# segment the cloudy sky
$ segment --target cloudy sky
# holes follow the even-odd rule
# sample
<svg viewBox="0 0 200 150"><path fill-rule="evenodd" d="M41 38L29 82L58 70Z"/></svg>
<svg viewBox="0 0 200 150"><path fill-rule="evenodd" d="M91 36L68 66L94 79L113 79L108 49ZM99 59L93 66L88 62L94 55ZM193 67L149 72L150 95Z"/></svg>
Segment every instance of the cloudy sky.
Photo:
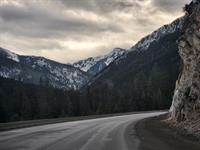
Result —
<svg viewBox="0 0 200 150"><path fill-rule="evenodd" d="M169 23L178 17L183 15L182 9L183 5L191 0L0 0L0 46L11 50L19 54L28 55L35 55L42 56L65 63L69 63L92 56L96 56L105 54L111 51L114 47L129 48L133 45L140 39L165 24Z"/></svg>

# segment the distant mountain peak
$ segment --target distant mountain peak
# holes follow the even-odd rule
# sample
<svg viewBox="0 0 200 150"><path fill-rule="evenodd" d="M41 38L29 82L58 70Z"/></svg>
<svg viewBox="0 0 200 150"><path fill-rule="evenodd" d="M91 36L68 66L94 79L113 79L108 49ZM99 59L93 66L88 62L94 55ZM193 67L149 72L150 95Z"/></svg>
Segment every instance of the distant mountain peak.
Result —
<svg viewBox="0 0 200 150"><path fill-rule="evenodd" d="M20 61L17 54L14 53L6 49L4 49L0 47L0 53L4 53L4 55L7 55L7 58L12 60L16 62L19 62Z"/></svg>
<svg viewBox="0 0 200 150"><path fill-rule="evenodd" d="M84 60L81 60L73 64L73 66L78 68L83 71L86 72L90 73L91 75L95 75L102 71L103 69L109 65L118 58L123 55L127 52L125 49L118 48L114 48L111 52L106 55L95 57L90 57Z"/></svg>
<svg viewBox="0 0 200 150"><path fill-rule="evenodd" d="M90 76L86 73L68 64L68 65L64 64L51 60L47 59L43 57L31 56L24 56L18 55L8 50L1 48L0 49L0 76L7 78L18 80L22 81L26 83L40 84L45 85L47 84L56 88L66 89L70 89L76 90L80 88L88 82Z"/></svg>
<svg viewBox="0 0 200 150"><path fill-rule="evenodd" d="M168 34L171 34L177 31L177 30L181 30L184 24L185 20L185 16L183 17L181 17L177 19L171 23L163 26L157 30L143 38L130 49L132 51L136 50L139 51L143 51L148 49L151 44L152 43L157 41L162 37Z"/></svg>

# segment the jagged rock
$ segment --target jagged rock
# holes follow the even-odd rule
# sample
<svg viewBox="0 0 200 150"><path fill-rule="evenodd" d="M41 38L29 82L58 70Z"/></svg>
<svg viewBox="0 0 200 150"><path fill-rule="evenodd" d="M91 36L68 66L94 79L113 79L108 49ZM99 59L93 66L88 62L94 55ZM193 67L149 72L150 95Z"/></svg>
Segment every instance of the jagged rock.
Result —
<svg viewBox="0 0 200 150"><path fill-rule="evenodd" d="M182 127L188 130L189 132L194 133L199 135L200 131L200 5L197 0L197 2L192 6L192 12L191 14L187 14L187 22L184 27L183 35L181 37L179 41L179 53L183 61L183 69L180 75L180 78L177 80L175 92L172 105L170 110L171 112L171 119L174 120L177 125Z"/></svg>

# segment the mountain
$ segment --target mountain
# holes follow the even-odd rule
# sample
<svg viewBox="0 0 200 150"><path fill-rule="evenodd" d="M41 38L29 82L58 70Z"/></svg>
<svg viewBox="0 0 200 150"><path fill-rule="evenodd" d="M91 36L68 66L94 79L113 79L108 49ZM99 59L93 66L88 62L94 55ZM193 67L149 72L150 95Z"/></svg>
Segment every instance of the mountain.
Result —
<svg viewBox="0 0 200 150"><path fill-rule="evenodd" d="M171 104L171 99L175 86L175 82L179 74L182 62L178 53L178 45L176 41L178 40L181 34L183 26L185 22L185 16L176 20L170 24L162 27L157 30L151 34L145 37L130 49L122 58L117 60L112 63L102 71L100 76L93 78L85 89L86 89L86 99L95 100L96 108L102 110L106 112L114 112L117 110L121 112L126 111L142 110L165 109L169 108Z"/></svg>
<svg viewBox="0 0 200 150"><path fill-rule="evenodd" d="M94 84L99 81L99 78L104 78L105 75L109 77L111 81L116 80L122 80L121 77L116 77L120 74L122 76L126 74L128 76L130 72L135 71L138 67L142 69L141 65L142 66L148 62L156 61L154 59L159 57L163 55L164 51L168 50L172 45L176 45L173 48L178 45L174 42L179 38L177 32L181 29L184 21L184 17L178 19L172 23L164 26L159 29L151 34L145 37L141 40L128 51L120 48L116 48L108 54L103 56L96 57L92 57L85 60L78 61L72 65L62 64L42 57L28 56L24 56L18 55L2 48L0 48L0 76L8 78L19 80L25 82L39 84L47 84L57 88L72 89L78 89L90 82L90 84L94 82ZM138 60L143 57L146 61L141 62ZM162 39L168 39L167 43ZM149 56L145 56L147 52ZM90 76L95 77L91 79ZM171 36L173 37L168 40ZM172 39L175 41L170 40Z"/></svg>
<svg viewBox="0 0 200 150"><path fill-rule="evenodd" d="M147 110L166 109L170 107L171 103L171 99L174 93L175 83L177 79L183 63L179 55L178 42L185 28L184 27L187 23L187 17L181 17L170 24L162 27L151 34L145 37L127 51L119 48L115 49L110 54L100 57L91 58L75 63L74 66L62 64L42 57L28 56L21 56L4 49L0 48L0 76L5 77L0 79L0 97L2 97L2 102L0 101L1 121L12 121L28 119L66 116L74 116L111 113ZM190 70L194 73L198 73L198 57L193 54L199 54L190 50L190 56L195 56L195 60L188 57L182 60L186 63L184 69L191 69L183 74L189 77L193 76L194 78L185 81L195 82L192 88L187 90L183 87L184 93L180 93L183 99L187 96L188 99L191 103L174 98L173 109L175 120L177 116L176 111L183 119L185 114L179 112L187 112L188 107L191 112L192 108L199 110L199 102L192 97L196 95L188 95L188 93L194 94L198 89L198 80L192 80L199 77L194 74L190 74ZM64 91L56 89L29 84L23 84L18 81L43 85L50 85L54 87L68 89L81 89L76 91ZM194 31L191 27L192 31L190 36L199 34L198 30ZM187 102L186 110L182 109L184 102ZM187 65L193 62L192 69ZM194 40L190 38L187 44ZM198 43L196 39L197 45L191 49L196 49ZM19 81L11 80L6 78L11 78ZM195 106L192 104L195 100Z"/></svg>
<svg viewBox="0 0 200 150"><path fill-rule="evenodd" d="M104 69L108 66L114 61L127 53L128 52L124 49L118 48L116 48L108 54L103 56L95 57L91 57L87 59L79 61L74 63L73 66L78 68L83 71L88 73L94 76L101 72Z"/></svg>
<svg viewBox="0 0 200 150"><path fill-rule="evenodd" d="M185 17L180 17L182 18L179 18L171 23L172 24L165 25L160 28L147 36L143 38L135 45L131 48L132 51L136 50L137 51L142 52L140 51L148 50L148 49L151 45L152 44L156 42L159 42L160 39L166 36L177 32L177 31L182 29L185 19Z"/></svg>
<svg viewBox="0 0 200 150"><path fill-rule="evenodd" d="M72 89L76 90L83 86L84 85L89 81L89 75L82 71L70 65L63 64L47 59L43 57L29 56L24 56L18 55L8 50L1 48L0 49L0 76L25 82L26 83L40 84L44 85L48 85L52 86L56 88L69 89L67 90Z"/></svg>

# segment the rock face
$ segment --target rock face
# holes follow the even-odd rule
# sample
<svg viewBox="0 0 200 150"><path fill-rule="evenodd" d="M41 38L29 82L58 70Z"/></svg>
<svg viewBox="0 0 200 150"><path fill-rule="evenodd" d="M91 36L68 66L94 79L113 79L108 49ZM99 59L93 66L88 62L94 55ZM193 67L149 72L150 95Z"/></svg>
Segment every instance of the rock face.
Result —
<svg viewBox="0 0 200 150"><path fill-rule="evenodd" d="M192 7L192 11L187 13L187 20L184 27L182 36L180 37L179 42L179 53L183 61L183 68L178 80L177 79L175 92L172 104L170 111L171 111L171 119L175 121L175 123L181 127L185 128L188 131L192 133L199 134L200 132L200 4L198 0L197 2L193 2Z"/></svg>

